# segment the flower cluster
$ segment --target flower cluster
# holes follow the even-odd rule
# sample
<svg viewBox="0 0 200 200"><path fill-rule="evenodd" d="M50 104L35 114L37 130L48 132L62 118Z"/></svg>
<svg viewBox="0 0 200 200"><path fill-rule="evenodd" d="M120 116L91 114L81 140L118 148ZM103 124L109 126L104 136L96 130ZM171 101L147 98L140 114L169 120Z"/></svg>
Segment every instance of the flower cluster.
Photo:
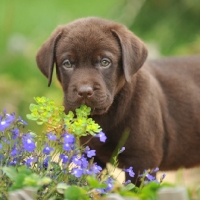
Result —
<svg viewBox="0 0 200 200"><path fill-rule="evenodd" d="M77 109L75 113L70 112L67 116L63 111L63 107L56 107L54 102L44 97L35 98L37 104L30 104L31 114L27 115L29 119L34 120L40 125L46 125L46 132L38 134L24 131L24 127L28 124L20 117L17 118L14 113L8 114L5 109L0 116L0 199L7 199L8 188L19 189L25 186L37 187L38 191L38 198L42 199L48 196L56 199L65 196L66 199L70 199L68 190L75 190L82 195L84 194L85 199L93 198L97 195L102 195L114 190L115 181L109 172L103 173L102 168L92 161L97 152L86 145L80 146L80 137L88 136L98 138L101 143L106 142L107 137L98 124L95 123L89 116L91 109L84 105ZM157 181L153 175L158 169L152 171L145 171L140 178L147 182ZM124 170L130 177L134 177L133 167ZM126 150L123 146L114 159L117 166L117 155ZM132 188L130 181L126 181L124 185ZM57 192L52 193L55 189L57 187ZM65 187L65 192L62 191Z"/></svg>
<svg viewBox="0 0 200 200"><path fill-rule="evenodd" d="M71 113L64 118L66 119L59 123L54 119L54 126L52 129L48 129L48 132L43 134L36 134L32 132L24 132L23 129L27 124L21 117L17 118L14 113L9 115L5 110L0 116L0 174L3 174L2 178L1 183L7 183L0 190L6 190L7 185L12 185L12 181L8 181L4 171L3 172L4 167L14 166L17 170L18 167L25 166L30 169L34 173L41 174L41 178L44 176L51 178L52 182L40 189L46 192L39 192L40 197L42 197L48 193L51 188L60 182L64 182L68 185L76 185L81 187L89 185L86 180L88 176L99 177L102 170L102 168L95 163L92 162L93 158L96 154L95 150L91 150L89 146L85 147L81 146L79 140L82 135L88 135L88 132L92 132L92 135L99 138L100 142L106 142L106 135L101 130L98 125L93 122L92 120L87 118L88 114L84 114L83 110L89 111L85 106L77 110L79 118L77 120ZM101 188L103 194L111 188L111 178L109 177L101 182L105 184L104 188ZM82 128L78 135L73 132L73 124L81 121L84 123L80 125ZM34 115L38 114L39 124L43 124L42 120L46 121L42 112L43 120L39 115L37 111L36 106L32 105L32 109L34 106ZM43 99L42 103L48 103L47 99ZM49 115L48 121L51 121L51 116ZM99 131L99 133L94 134L95 131ZM52 110L50 105L48 110ZM98 190L98 186L96 186L96 191ZM42 101L38 97L37 100ZM76 125L76 129L78 129L78 125ZM67 120L68 125L65 124ZM54 103L52 107L55 107ZM58 108L53 110L59 110ZM56 115L53 112L52 115Z"/></svg>
<svg viewBox="0 0 200 200"><path fill-rule="evenodd" d="M34 141L33 140L33 136L29 133L21 135L20 132L20 128L22 128L28 124L20 117L16 118L15 113L10 114L6 113L5 109L1 116L0 117L0 162L0 166L6 166L19 164L21 165L22 156L23 152L25 154L29 152L33 152L36 146Z"/></svg>

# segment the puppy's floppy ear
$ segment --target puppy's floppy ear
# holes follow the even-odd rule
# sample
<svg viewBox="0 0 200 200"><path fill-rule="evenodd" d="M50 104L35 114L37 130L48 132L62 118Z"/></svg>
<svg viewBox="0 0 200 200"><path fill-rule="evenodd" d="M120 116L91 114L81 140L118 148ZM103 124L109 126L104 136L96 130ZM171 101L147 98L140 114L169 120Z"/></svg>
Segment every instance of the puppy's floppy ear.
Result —
<svg viewBox="0 0 200 200"><path fill-rule="evenodd" d="M125 78L127 82L130 82L131 80L132 75L137 72L137 71L143 64L147 57L148 52L146 47L144 43L136 36L124 26L121 26L114 28L111 30L114 35L118 40L119 41L122 52L122 61Z"/></svg>
<svg viewBox="0 0 200 200"><path fill-rule="evenodd" d="M43 44L39 50L36 57L37 64L42 73L48 78L48 86L50 86L52 79L53 69L55 61L55 57L56 49L57 42L58 42L62 35L63 28L64 27L60 26L53 32L47 41L43 43Z"/></svg>

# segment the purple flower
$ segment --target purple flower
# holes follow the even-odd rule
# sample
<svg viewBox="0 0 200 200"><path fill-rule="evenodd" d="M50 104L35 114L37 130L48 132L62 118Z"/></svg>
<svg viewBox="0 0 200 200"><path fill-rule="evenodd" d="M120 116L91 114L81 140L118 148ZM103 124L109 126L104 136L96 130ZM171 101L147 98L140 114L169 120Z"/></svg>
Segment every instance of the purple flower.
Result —
<svg viewBox="0 0 200 200"><path fill-rule="evenodd" d="M105 133L103 133L102 131L98 133L95 137L99 137L101 142L105 142L107 138L105 135Z"/></svg>
<svg viewBox="0 0 200 200"><path fill-rule="evenodd" d="M82 162L81 163L81 159L76 156L73 156L72 158L72 162L77 165L80 166L81 166Z"/></svg>
<svg viewBox="0 0 200 200"><path fill-rule="evenodd" d="M100 194L105 194L106 193L104 189L99 188L95 190L97 191L96 192Z"/></svg>
<svg viewBox="0 0 200 200"><path fill-rule="evenodd" d="M48 164L50 159L50 156L48 156L44 159L43 164L44 169L45 168L48 168Z"/></svg>
<svg viewBox="0 0 200 200"><path fill-rule="evenodd" d="M52 133L48 133L47 136L49 140L55 141L57 139L56 135L55 135Z"/></svg>
<svg viewBox="0 0 200 200"><path fill-rule="evenodd" d="M126 182L123 182L124 187L125 186L129 184L130 182L131 184L131 180L127 180Z"/></svg>
<svg viewBox="0 0 200 200"><path fill-rule="evenodd" d="M0 125L0 131L3 131L11 125L8 123L7 124L5 120L1 120Z"/></svg>
<svg viewBox="0 0 200 200"><path fill-rule="evenodd" d="M81 167L82 169L86 169L87 168L89 163L87 159L86 158L82 156L80 160L81 160Z"/></svg>
<svg viewBox="0 0 200 200"><path fill-rule="evenodd" d="M64 143L67 144L74 144L75 140L75 137L71 134L65 133L64 136Z"/></svg>
<svg viewBox="0 0 200 200"><path fill-rule="evenodd" d="M3 143L10 144L10 142L7 138L3 137L2 140L5 142Z"/></svg>
<svg viewBox="0 0 200 200"><path fill-rule="evenodd" d="M32 162L36 162L37 159L33 157L29 157L31 158L27 158L25 162L25 164L28 166L26 167L30 167Z"/></svg>
<svg viewBox="0 0 200 200"><path fill-rule="evenodd" d="M113 184L114 180L113 179L109 177L104 183L108 186L104 189L100 188L96 189L97 192L101 194L105 194L107 192L112 190L113 188Z"/></svg>
<svg viewBox="0 0 200 200"><path fill-rule="evenodd" d="M91 149L87 146L86 145L85 153L86 153L88 158L90 158L96 155L96 152L95 154L96 150L89 150Z"/></svg>
<svg viewBox="0 0 200 200"><path fill-rule="evenodd" d="M33 152L36 147L36 146L32 138L34 138L29 134L25 134L27 135L23 135L22 139L22 143L25 150L29 152Z"/></svg>
<svg viewBox="0 0 200 200"><path fill-rule="evenodd" d="M50 147L46 144L43 150L43 153L47 155L49 155L51 152L52 150L53 152L54 148Z"/></svg>
<svg viewBox="0 0 200 200"><path fill-rule="evenodd" d="M63 150L67 151L68 152L72 150L73 150L74 146L67 143L64 143L63 146Z"/></svg>
<svg viewBox="0 0 200 200"><path fill-rule="evenodd" d="M7 123L11 123L14 122L15 118L15 113L11 113L13 114L6 114L5 116L5 120Z"/></svg>
<svg viewBox="0 0 200 200"><path fill-rule="evenodd" d="M18 123L19 121L22 125L26 126L27 124L26 120L25 122L19 115L18 119Z"/></svg>
<svg viewBox="0 0 200 200"><path fill-rule="evenodd" d="M124 169L124 172L128 172L130 177L134 177L135 173L133 171L133 167L128 168L130 169Z"/></svg>
<svg viewBox="0 0 200 200"><path fill-rule="evenodd" d="M13 128L15 129L11 130L12 135L12 139L15 140L19 135L19 129L17 128Z"/></svg>
<svg viewBox="0 0 200 200"><path fill-rule="evenodd" d="M17 158L15 158L8 164L11 166L16 166L17 162Z"/></svg>
<svg viewBox="0 0 200 200"><path fill-rule="evenodd" d="M60 154L60 158L62 159L62 163L64 164L67 163L68 159L68 156L64 154Z"/></svg>
<svg viewBox="0 0 200 200"><path fill-rule="evenodd" d="M146 177L149 181L152 181L156 179L154 176L148 173L147 172Z"/></svg>
<svg viewBox="0 0 200 200"><path fill-rule="evenodd" d="M84 174L91 175L92 175L92 171L89 169L85 169L84 172Z"/></svg>
<svg viewBox="0 0 200 200"><path fill-rule="evenodd" d="M160 179L160 184L166 176L166 174L162 174L162 175Z"/></svg>
<svg viewBox="0 0 200 200"><path fill-rule="evenodd" d="M103 169L95 163L94 163L90 170L93 174L97 174L101 172L100 171Z"/></svg>
<svg viewBox="0 0 200 200"><path fill-rule="evenodd" d="M155 173L160 170L159 169L158 167L157 167L151 171L153 172L151 173Z"/></svg>
<svg viewBox="0 0 200 200"><path fill-rule="evenodd" d="M83 172L83 170L79 168L73 168L71 174L73 174L75 177L80 178L82 176Z"/></svg>
<svg viewBox="0 0 200 200"><path fill-rule="evenodd" d="M96 150L91 150L87 152L87 157L90 158L96 155L95 151L96 153Z"/></svg>
<svg viewBox="0 0 200 200"><path fill-rule="evenodd" d="M2 148L2 144L0 142L0 151Z"/></svg>
<svg viewBox="0 0 200 200"><path fill-rule="evenodd" d="M107 188L105 188L105 191L108 192L108 191L112 190L113 186L113 184L114 180L112 178L108 178L106 182L105 183L107 184Z"/></svg>
<svg viewBox="0 0 200 200"><path fill-rule="evenodd" d="M123 152L125 150L125 146L124 148L123 146L119 152L119 154Z"/></svg>
<svg viewBox="0 0 200 200"><path fill-rule="evenodd" d="M4 120L2 116L0 116L0 131L3 131L10 126L13 121L14 123L15 118L15 114L5 114L5 116Z"/></svg>
<svg viewBox="0 0 200 200"><path fill-rule="evenodd" d="M17 152L16 143L15 143L12 148L11 155L12 156L16 156L17 154Z"/></svg>

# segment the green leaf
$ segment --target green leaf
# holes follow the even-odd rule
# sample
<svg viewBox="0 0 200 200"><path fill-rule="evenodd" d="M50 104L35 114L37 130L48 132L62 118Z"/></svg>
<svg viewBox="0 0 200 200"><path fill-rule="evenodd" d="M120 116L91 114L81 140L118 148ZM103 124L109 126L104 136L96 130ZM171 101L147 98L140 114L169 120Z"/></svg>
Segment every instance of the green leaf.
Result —
<svg viewBox="0 0 200 200"><path fill-rule="evenodd" d="M160 187L161 186L157 183L155 182L151 182L149 183L143 187L141 192L140 197L143 199L150 198L148 199L152 198L150 199L156 199L157 191Z"/></svg>
<svg viewBox="0 0 200 200"><path fill-rule="evenodd" d="M13 190L20 189L24 187L24 183L23 185L24 181L24 180L27 176L24 174L18 174L16 178L13 183L12 187L9 189Z"/></svg>
<svg viewBox="0 0 200 200"><path fill-rule="evenodd" d="M86 191L81 188L80 188L76 186L71 186L66 189L64 194L65 200L89 200L89 198L86 193Z"/></svg>
<svg viewBox="0 0 200 200"><path fill-rule="evenodd" d="M37 137L37 134L31 131L30 130L29 134L34 137Z"/></svg>
<svg viewBox="0 0 200 200"><path fill-rule="evenodd" d="M32 113L34 111L37 110L37 105L33 104L30 104L29 108Z"/></svg>
<svg viewBox="0 0 200 200"><path fill-rule="evenodd" d="M23 165L19 167L18 168L18 174L21 173L28 175L32 174L31 170L24 165Z"/></svg>
<svg viewBox="0 0 200 200"><path fill-rule="evenodd" d="M35 122L39 125L42 125L44 123L40 121Z"/></svg>
<svg viewBox="0 0 200 200"><path fill-rule="evenodd" d="M58 183L56 187L58 193L63 194L64 194L65 190L70 186L67 186L67 184L63 183Z"/></svg>
<svg viewBox="0 0 200 200"><path fill-rule="evenodd" d="M119 193L121 196L134 197L138 197L138 194L135 193L131 191L121 191L120 189ZM137 199L139 200L140 199L136 198Z"/></svg>
<svg viewBox="0 0 200 200"><path fill-rule="evenodd" d="M36 116L32 115L34 114L27 114L26 117L30 120L36 120L40 117Z"/></svg>
<svg viewBox="0 0 200 200"><path fill-rule="evenodd" d="M121 188L122 191L129 191L136 187L134 184L130 183L129 184Z"/></svg>
<svg viewBox="0 0 200 200"><path fill-rule="evenodd" d="M48 177L44 177L41 179L40 177L37 183L38 186L48 185L52 180L52 179Z"/></svg>
<svg viewBox="0 0 200 200"><path fill-rule="evenodd" d="M17 172L15 168L13 167L3 167L3 171L11 180L15 180L16 176L17 176Z"/></svg>
<svg viewBox="0 0 200 200"><path fill-rule="evenodd" d="M102 183L101 183L96 179L94 177L88 176L87 179L89 185L93 188L105 188L108 186L106 184Z"/></svg>
<svg viewBox="0 0 200 200"><path fill-rule="evenodd" d="M66 119L73 119L74 117L74 115L72 111L69 111L67 115L66 114Z"/></svg>
<svg viewBox="0 0 200 200"><path fill-rule="evenodd" d="M86 106L87 105L81 105L81 107L76 109L75 112L76 110L76 115L79 117L86 117L90 114L91 110L91 108Z"/></svg>
<svg viewBox="0 0 200 200"><path fill-rule="evenodd" d="M33 174L29 176L26 176L23 181L23 185L25 186L29 186L36 187L39 179L40 179L38 175L34 174Z"/></svg>
<svg viewBox="0 0 200 200"><path fill-rule="evenodd" d="M37 186L37 181L41 178L38 175L34 174L32 174L31 170L26 168L26 166L22 166L18 167L18 171L16 171L16 169L12 167L6 167L3 169L8 176L13 182L12 187L11 185L10 190L14 190L23 188L25 186Z"/></svg>

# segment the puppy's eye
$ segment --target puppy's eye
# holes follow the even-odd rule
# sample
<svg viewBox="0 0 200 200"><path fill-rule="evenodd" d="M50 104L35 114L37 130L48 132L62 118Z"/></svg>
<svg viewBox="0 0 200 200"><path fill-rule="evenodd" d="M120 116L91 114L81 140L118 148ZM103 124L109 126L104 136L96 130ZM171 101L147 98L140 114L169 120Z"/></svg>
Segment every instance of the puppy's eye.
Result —
<svg viewBox="0 0 200 200"><path fill-rule="evenodd" d="M62 62L63 67L68 68L72 68L72 66L71 62L67 59L65 60L64 60L63 64Z"/></svg>
<svg viewBox="0 0 200 200"><path fill-rule="evenodd" d="M106 67L110 66L111 62L109 59L105 58L103 58L100 62L100 63L102 67Z"/></svg>

